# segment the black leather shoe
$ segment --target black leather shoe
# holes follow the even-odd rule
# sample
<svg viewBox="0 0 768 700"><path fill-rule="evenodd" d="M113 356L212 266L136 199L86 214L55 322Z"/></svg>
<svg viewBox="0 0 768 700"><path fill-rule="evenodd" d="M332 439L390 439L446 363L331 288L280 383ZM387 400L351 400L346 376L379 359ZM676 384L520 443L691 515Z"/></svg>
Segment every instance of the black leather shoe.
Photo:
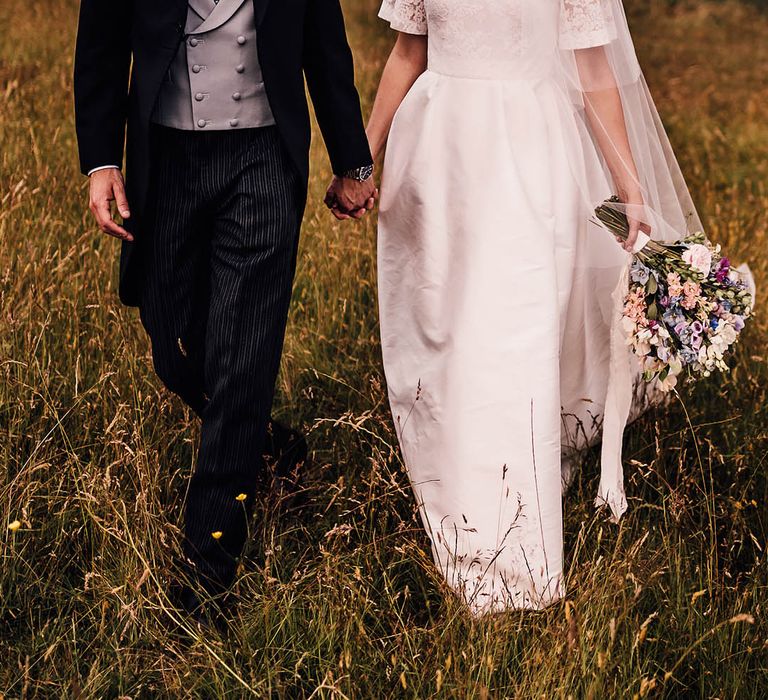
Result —
<svg viewBox="0 0 768 700"><path fill-rule="evenodd" d="M229 623L226 605L219 599L220 597L202 600L192 588L185 584L175 584L170 591L170 597L176 614L182 616L187 623L192 623L192 627L204 635L215 634L226 636L229 630ZM176 625L175 629L188 634L184 627Z"/></svg>
<svg viewBox="0 0 768 700"><path fill-rule="evenodd" d="M268 427L264 453L266 472L274 488L283 492L293 492L297 490L304 471L308 453L307 441L301 433L277 421L271 420Z"/></svg>

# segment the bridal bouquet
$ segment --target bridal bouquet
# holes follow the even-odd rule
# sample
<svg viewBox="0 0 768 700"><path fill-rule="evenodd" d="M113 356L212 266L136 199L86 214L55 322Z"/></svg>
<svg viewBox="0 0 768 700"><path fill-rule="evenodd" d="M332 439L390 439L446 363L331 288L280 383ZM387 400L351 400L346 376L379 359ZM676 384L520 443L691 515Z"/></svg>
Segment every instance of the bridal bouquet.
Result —
<svg viewBox="0 0 768 700"><path fill-rule="evenodd" d="M659 379L661 390L668 391L675 387L679 376L687 372L689 379L709 375L715 370L726 371L725 355L737 340L752 312L753 299L748 285L732 267L727 257L721 256L721 247L712 245L702 233L696 233L670 245L651 241L635 255L631 264L629 288L624 303L622 324L629 344L642 360L645 380ZM595 210L598 219L615 235L624 240L628 237L629 227L626 215L609 206L620 199L613 197Z"/></svg>

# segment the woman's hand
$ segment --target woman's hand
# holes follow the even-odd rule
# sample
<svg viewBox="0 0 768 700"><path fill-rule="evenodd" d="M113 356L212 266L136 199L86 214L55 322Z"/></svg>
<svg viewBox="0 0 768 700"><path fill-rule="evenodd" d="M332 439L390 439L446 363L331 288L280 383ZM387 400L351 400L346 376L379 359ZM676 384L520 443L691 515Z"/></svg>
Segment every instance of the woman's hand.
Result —
<svg viewBox="0 0 768 700"><path fill-rule="evenodd" d="M623 188L619 188L619 197L626 207L626 212L629 228L628 238L624 241L618 237L615 237L626 252L633 252L641 232L650 235L651 233L651 227L644 220L645 203L641 192L637 189L629 191Z"/></svg>

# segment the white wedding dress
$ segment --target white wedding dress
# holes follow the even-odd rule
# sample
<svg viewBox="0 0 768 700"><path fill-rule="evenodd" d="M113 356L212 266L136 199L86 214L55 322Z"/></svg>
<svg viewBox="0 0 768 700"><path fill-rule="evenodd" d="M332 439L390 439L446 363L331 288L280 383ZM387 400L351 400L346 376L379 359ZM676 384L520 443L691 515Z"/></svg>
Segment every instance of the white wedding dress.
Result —
<svg viewBox="0 0 768 700"><path fill-rule="evenodd" d="M385 0L379 15L398 31L428 35L428 70L417 79L396 114L389 137L382 182L378 247L379 302L383 359L392 413L403 457L437 566L447 581L477 615L512 608L542 608L563 596L562 472L579 449L603 439L603 469L598 503L607 504L617 519L626 508L621 471L621 439L624 425L660 395L652 386L638 394L637 367L617 332L622 280L630 257L607 232L589 223L595 206L614 192L564 65L586 47L608 46L625 32L626 22L619 0ZM684 235L688 201L673 160L644 163L639 145L637 166L665 170L681 194L680 212L661 212ZM623 54L625 74L615 76L622 89L632 86L645 96L640 70Z"/></svg>

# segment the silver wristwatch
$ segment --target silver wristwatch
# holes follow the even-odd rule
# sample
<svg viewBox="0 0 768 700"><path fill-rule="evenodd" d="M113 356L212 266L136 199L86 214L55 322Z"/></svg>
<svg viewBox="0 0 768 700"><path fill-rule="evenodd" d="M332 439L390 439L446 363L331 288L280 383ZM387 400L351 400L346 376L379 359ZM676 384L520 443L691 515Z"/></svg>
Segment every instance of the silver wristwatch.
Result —
<svg viewBox="0 0 768 700"><path fill-rule="evenodd" d="M342 177L355 180L361 182L368 180L373 175L374 169L374 165L370 165L364 166L343 172Z"/></svg>

